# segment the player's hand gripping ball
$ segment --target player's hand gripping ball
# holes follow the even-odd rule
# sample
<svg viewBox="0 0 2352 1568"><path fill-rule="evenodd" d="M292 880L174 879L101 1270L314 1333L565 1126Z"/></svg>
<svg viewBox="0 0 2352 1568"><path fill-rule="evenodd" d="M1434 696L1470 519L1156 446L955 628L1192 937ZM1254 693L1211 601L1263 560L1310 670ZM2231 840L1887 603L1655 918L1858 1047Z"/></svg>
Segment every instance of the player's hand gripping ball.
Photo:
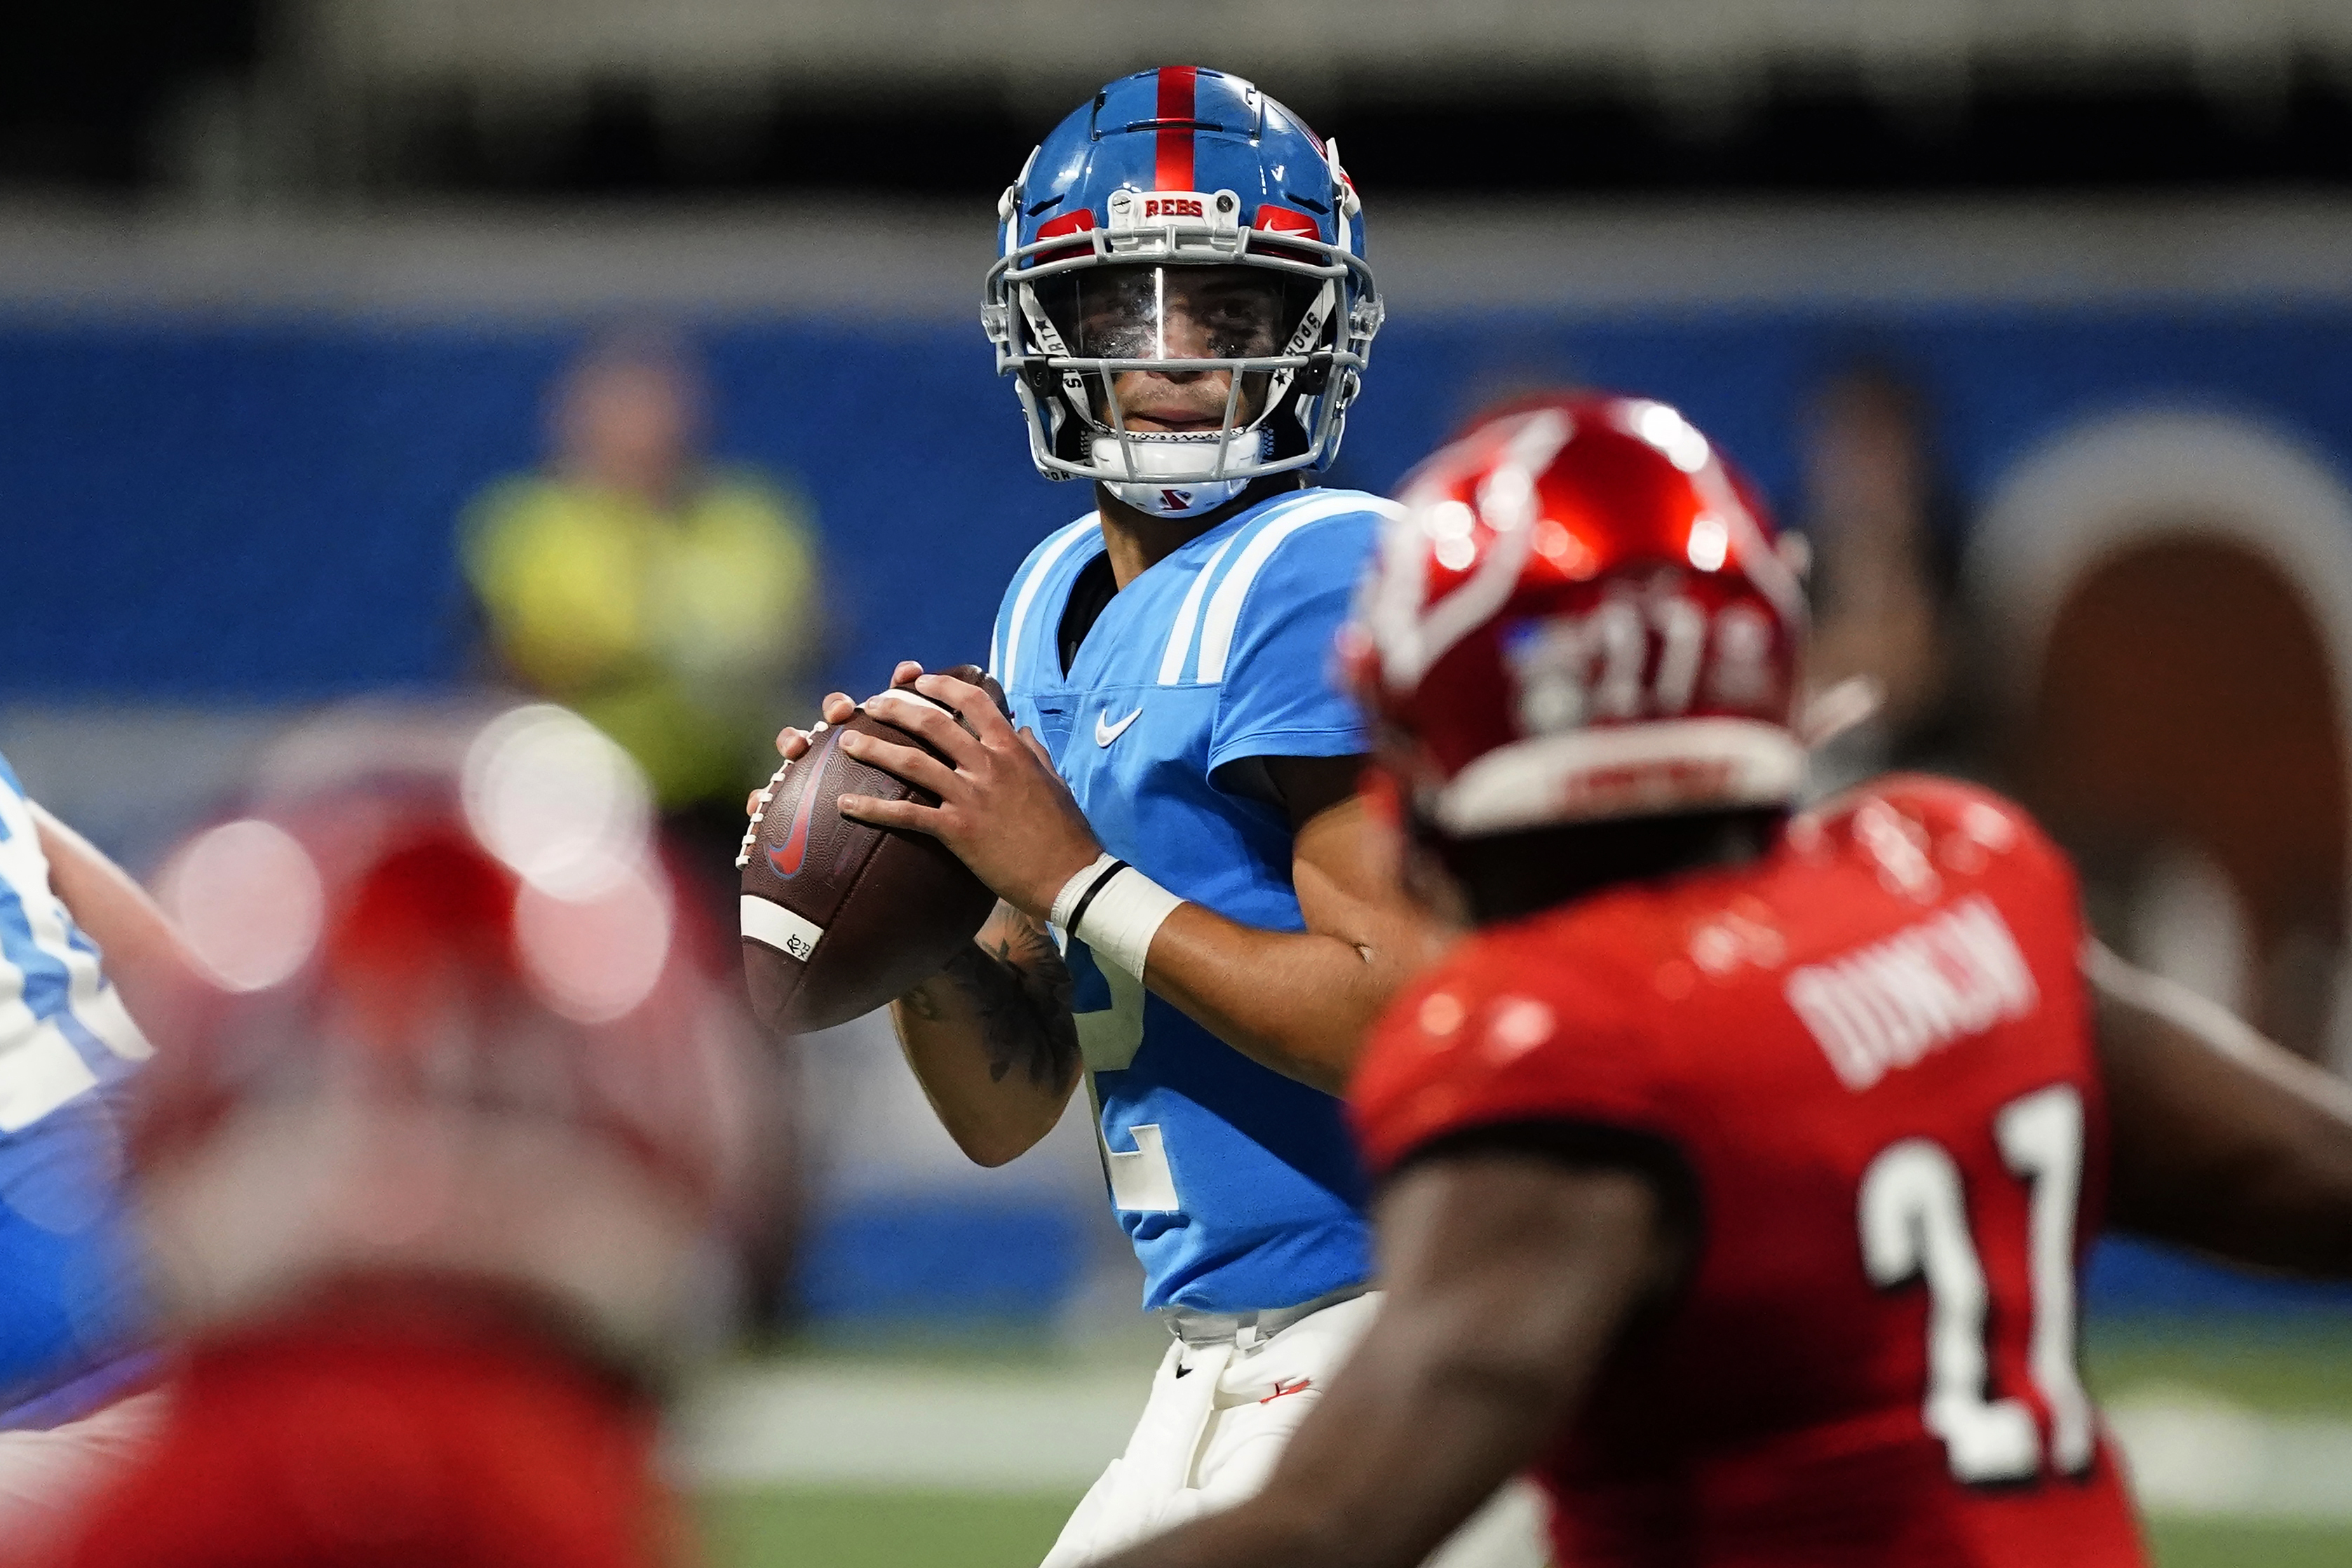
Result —
<svg viewBox="0 0 2352 1568"><path fill-rule="evenodd" d="M816 725L805 753L780 767L760 796L740 855L742 938L747 981L754 1013L770 1028L801 1033L830 1027L879 1007L940 970L977 932L995 904L995 894L940 841L928 834L879 827L842 816L836 803L843 794L936 805L937 796L845 754L839 742L852 731L905 745L910 735L860 708L842 723ZM984 688L1003 710L1003 689L973 666L944 672Z"/></svg>

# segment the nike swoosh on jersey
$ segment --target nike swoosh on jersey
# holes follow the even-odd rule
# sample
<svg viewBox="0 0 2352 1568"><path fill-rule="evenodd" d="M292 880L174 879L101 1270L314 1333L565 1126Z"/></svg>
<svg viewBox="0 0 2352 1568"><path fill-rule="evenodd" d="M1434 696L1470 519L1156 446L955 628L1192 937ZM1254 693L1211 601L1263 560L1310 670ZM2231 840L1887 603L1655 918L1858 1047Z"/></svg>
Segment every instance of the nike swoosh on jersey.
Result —
<svg viewBox="0 0 2352 1568"><path fill-rule="evenodd" d="M1095 730L1095 738L1098 746L1108 748L1140 716L1141 707L1138 708L1113 724L1105 722L1108 714L1107 710L1097 714Z"/></svg>
<svg viewBox="0 0 2352 1568"><path fill-rule="evenodd" d="M801 766L811 771L783 844L766 852L772 868L779 877L787 879L796 877L803 867L823 767L822 758L813 753L803 761ZM836 743L840 731L836 729L823 741L820 752Z"/></svg>

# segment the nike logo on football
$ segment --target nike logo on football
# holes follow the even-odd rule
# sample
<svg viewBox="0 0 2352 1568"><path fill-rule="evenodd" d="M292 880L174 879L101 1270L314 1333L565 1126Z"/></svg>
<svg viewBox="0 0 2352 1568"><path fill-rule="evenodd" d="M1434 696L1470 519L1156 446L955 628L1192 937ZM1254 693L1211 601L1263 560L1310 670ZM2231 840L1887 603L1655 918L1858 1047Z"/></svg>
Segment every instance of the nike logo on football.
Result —
<svg viewBox="0 0 2352 1568"><path fill-rule="evenodd" d="M1095 730L1095 738L1098 746L1108 748L1140 716L1140 706L1113 724L1107 722L1108 710L1097 714Z"/></svg>
<svg viewBox="0 0 2352 1568"><path fill-rule="evenodd" d="M810 832L824 763L822 758L813 756L803 760L803 789L784 843L766 852L772 868L780 879L794 879L803 868L810 839ZM820 743L820 752L836 744L840 731L835 730Z"/></svg>

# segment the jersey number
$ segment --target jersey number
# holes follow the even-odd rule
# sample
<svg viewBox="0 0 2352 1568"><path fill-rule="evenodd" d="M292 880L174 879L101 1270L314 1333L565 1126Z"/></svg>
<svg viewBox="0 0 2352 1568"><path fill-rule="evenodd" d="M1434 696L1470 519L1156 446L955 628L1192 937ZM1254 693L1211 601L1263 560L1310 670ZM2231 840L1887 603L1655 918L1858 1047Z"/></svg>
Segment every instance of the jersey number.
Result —
<svg viewBox="0 0 2352 1568"><path fill-rule="evenodd" d="M1127 1069L1140 1047L1144 1024L1144 990L1141 982L1115 967L1102 970L1085 943L1072 939L1066 952L1075 984L1073 1016L1087 1068L1097 1136L1114 1205L1122 1211L1175 1213L1181 1209L1160 1127L1153 1122L1127 1129L1136 1146L1132 1151L1116 1150L1108 1142L1093 1079L1095 1072Z"/></svg>
<svg viewBox="0 0 2352 1568"><path fill-rule="evenodd" d="M1512 637L1506 650L1516 679L1520 722L1534 734L1546 734L1578 727L1594 720L1680 716L1700 700L1740 708L1766 700L1778 679L1773 663L1774 634L1770 620L1752 605L1735 604L1713 612L1688 597L1669 594L1643 600L1613 596L1585 615L1554 617Z"/></svg>
<svg viewBox="0 0 2352 1568"><path fill-rule="evenodd" d="M1928 1384L1923 1405L1924 1424L1945 1444L1952 1476L1966 1484L2017 1482L2035 1478L2042 1464L2042 1445L2033 1413L2024 1400L1992 1396L1987 1334L1989 1287L1969 1226L1960 1169L1944 1146L1914 1137L1888 1146L1872 1162L1862 1180L1859 1205L1862 1250L1869 1279L1883 1289L1923 1279L1928 1295ZM1994 1120L1995 1139L2009 1169L2030 1185L2029 1270L2033 1300L2029 1366L2050 1417L2050 1461L2062 1473L2080 1474L2090 1467L2094 1450L2092 1415L2075 1363L2074 1230L2083 1159L2084 1119L2080 1095L2063 1083L2028 1094L2000 1109Z"/></svg>

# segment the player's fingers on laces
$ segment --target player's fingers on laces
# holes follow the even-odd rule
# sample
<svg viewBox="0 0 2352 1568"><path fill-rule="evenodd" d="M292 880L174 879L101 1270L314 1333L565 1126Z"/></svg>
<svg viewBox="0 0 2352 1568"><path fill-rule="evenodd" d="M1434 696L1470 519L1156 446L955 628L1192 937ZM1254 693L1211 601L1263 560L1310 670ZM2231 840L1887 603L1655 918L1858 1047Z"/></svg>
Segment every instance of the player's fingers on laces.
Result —
<svg viewBox="0 0 2352 1568"><path fill-rule="evenodd" d="M758 816L761 810L763 791L755 791L749 794L745 805L745 813L748 817Z"/></svg>
<svg viewBox="0 0 2352 1568"><path fill-rule="evenodd" d="M821 706L822 714L828 724L838 724L844 722L856 711L856 704L846 693L836 691L827 695Z"/></svg>
<svg viewBox="0 0 2352 1568"><path fill-rule="evenodd" d="M895 667L890 683L894 688L911 687L925 673L924 667L915 660L902 660Z"/></svg>
<svg viewBox="0 0 2352 1568"><path fill-rule="evenodd" d="M843 736L842 749L855 758L941 796L957 791L961 782L955 771L919 747L901 745L854 731Z"/></svg>
<svg viewBox="0 0 2352 1568"><path fill-rule="evenodd" d="M917 691L950 705L970 724L971 732L984 744L996 747L1013 739L1013 728L994 701L982 687L944 675L932 675L916 683Z"/></svg>
<svg viewBox="0 0 2352 1568"><path fill-rule="evenodd" d="M978 665L966 663L948 668L939 673L949 678L981 688L1001 711L1010 711L1003 687L996 678Z"/></svg>
<svg viewBox="0 0 2352 1568"><path fill-rule="evenodd" d="M786 760L796 760L807 752L809 745L809 738L806 732L793 727L788 726L780 730L775 739L776 749Z"/></svg>
<svg viewBox="0 0 2352 1568"><path fill-rule="evenodd" d="M961 769L977 760L978 743L958 725L954 714L922 698L893 689L869 700L867 711L895 727L921 738L948 759L950 765Z"/></svg>

